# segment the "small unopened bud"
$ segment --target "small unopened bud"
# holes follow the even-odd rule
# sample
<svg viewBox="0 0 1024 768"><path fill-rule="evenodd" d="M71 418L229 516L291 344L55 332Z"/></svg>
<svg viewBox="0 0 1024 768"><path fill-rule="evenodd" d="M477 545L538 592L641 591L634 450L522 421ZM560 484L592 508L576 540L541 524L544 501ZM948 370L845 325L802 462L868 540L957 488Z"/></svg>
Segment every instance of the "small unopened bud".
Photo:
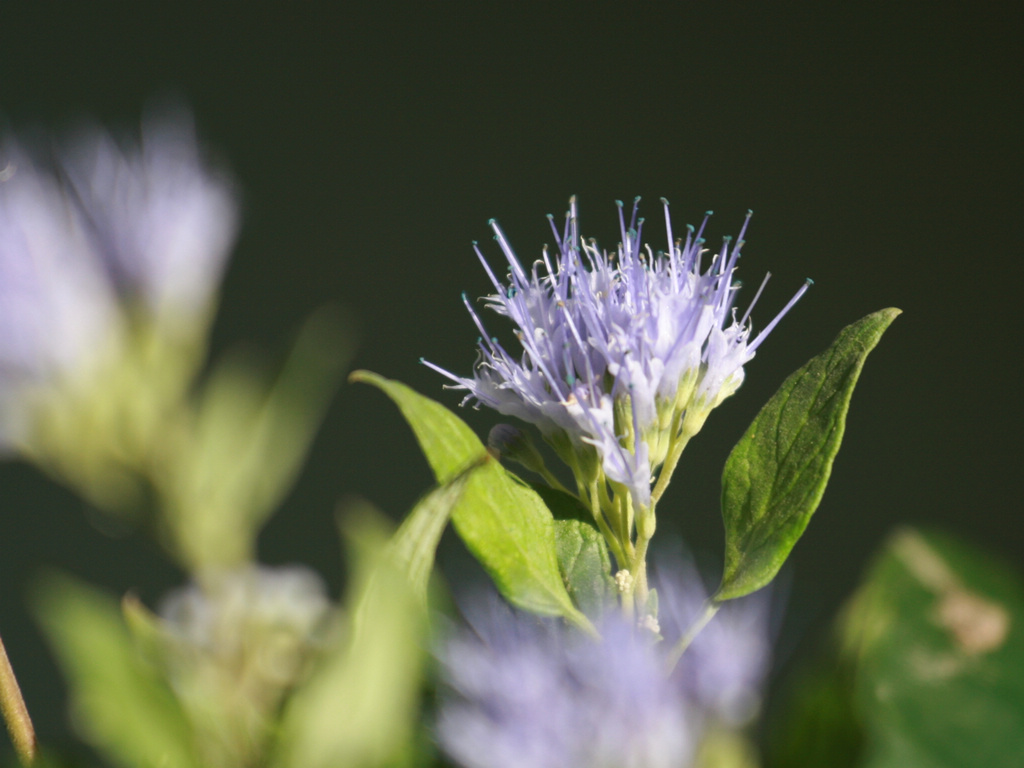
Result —
<svg viewBox="0 0 1024 768"><path fill-rule="evenodd" d="M617 588L621 594L626 594L631 591L633 583L633 579L629 570L623 569L616 573L614 577Z"/></svg>
<svg viewBox="0 0 1024 768"><path fill-rule="evenodd" d="M534 445L528 433L508 424L498 424L492 428L488 436L488 448L500 459L504 458L518 463L530 470L539 474L545 474L545 467L543 459Z"/></svg>

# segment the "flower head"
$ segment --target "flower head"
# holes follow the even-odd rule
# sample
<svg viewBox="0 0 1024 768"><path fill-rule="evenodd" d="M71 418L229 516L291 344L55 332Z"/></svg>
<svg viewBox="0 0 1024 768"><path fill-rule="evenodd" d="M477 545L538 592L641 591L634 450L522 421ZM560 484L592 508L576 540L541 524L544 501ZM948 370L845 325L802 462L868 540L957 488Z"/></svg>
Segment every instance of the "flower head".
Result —
<svg viewBox="0 0 1024 768"><path fill-rule="evenodd" d="M190 120L181 116L172 120L145 122L140 142L117 144L109 135L95 129L49 153L29 153L10 136L0 143L0 430L4 442L16 443L26 437L34 405L57 389L67 390L93 380L105 364L118 364L127 353L126 337L136 321L162 343L190 350L201 343L224 265L236 232L237 208L229 183L202 163Z"/></svg>
<svg viewBox="0 0 1024 768"><path fill-rule="evenodd" d="M22 148L10 140L0 148L0 377L5 391L16 381L69 374L90 354L101 348L116 316L112 292L103 275L101 259L92 248L81 212L67 201L59 181L39 168Z"/></svg>
<svg viewBox="0 0 1024 768"><path fill-rule="evenodd" d="M84 133L66 154L62 171L87 223L94 244L114 285L124 297L142 302L154 317L171 314L171 321L203 314L216 291L237 230L238 212L231 186L223 175L204 167L191 120L183 114L170 119L145 121L139 145L121 145L98 128Z"/></svg>
<svg viewBox="0 0 1024 768"><path fill-rule="evenodd" d="M496 291L484 299L488 307L513 321L522 354L511 353L486 330L483 322L464 295L465 304L480 332L479 357L473 378L460 377L429 363L479 403L536 425L568 464L585 473L596 465L608 480L624 485L639 508L649 506L653 476L672 450L699 430L708 413L742 384L745 366L780 319L807 289L805 284L779 314L754 336L750 316L761 290L740 317L733 306L739 284L733 281L750 214L735 242L726 237L719 252L707 259L703 234L707 218L698 230L688 226L685 240L675 240L666 200L664 204L668 251L655 253L641 242L643 223L634 204L628 225L619 202L621 241L616 252L611 254L580 238L575 198L562 233L552 224L558 249L524 269L496 221L490 223L509 266L507 282L501 282L477 247L476 251Z"/></svg>
<svg viewBox="0 0 1024 768"><path fill-rule="evenodd" d="M633 635L632 629L620 621L606 625L601 642L569 634L555 626L536 624L531 618L509 613L492 615L488 623L476 628L481 636L467 634L451 639L443 653L444 675L452 693L442 705L437 731L442 746L459 764L471 768L662 768L688 766L694 748L696 717L682 687L666 678L664 667L648 639Z"/></svg>

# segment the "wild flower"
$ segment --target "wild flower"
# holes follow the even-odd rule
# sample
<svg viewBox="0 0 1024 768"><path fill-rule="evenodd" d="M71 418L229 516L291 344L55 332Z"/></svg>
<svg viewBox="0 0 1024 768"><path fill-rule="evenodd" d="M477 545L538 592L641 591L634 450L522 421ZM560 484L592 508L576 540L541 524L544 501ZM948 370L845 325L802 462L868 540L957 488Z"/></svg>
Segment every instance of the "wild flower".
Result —
<svg viewBox="0 0 1024 768"><path fill-rule="evenodd" d="M189 118L145 121L140 140L119 142L96 128L48 151L30 151L9 135L0 145L0 435L5 443L22 443L29 438L35 409L59 390L65 402L69 391L83 391L131 353L132 334L146 338L149 365L159 345L191 350L202 345L217 288L237 227L237 205L229 182L203 162Z"/></svg>
<svg viewBox="0 0 1024 768"><path fill-rule="evenodd" d="M83 132L62 156L61 176L66 180L69 195L82 214L95 249L116 289L128 302L138 301L149 315L171 324L206 314L219 285L236 233L238 222L237 202L227 176L205 165L189 118L180 114L172 119L145 121L139 143L119 144L111 135L97 128Z"/></svg>
<svg viewBox="0 0 1024 768"><path fill-rule="evenodd" d="M549 217L558 248L525 269L496 221L489 222L509 267L506 281L500 280L477 245L473 246L496 292L483 298L487 307L512 321L522 353L512 353L490 333L466 296L463 300L479 332L478 358L472 378L459 376L431 363L427 365L455 382L453 388L467 390L466 399L534 424L575 476L578 497L594 516L620 568L628 570L630 586L622 598L643 608L647 598L645 556L656 526L655 509L689 440L700 430L710 412L742 384L745 366L781 319L807 290L809 280L758 334L754 334L751 313L768 281L768 274L742 315L733 307L740 284L733 280L751 213L735 239L726 236L718 253L706 258L704 233L708 216L698 229L688 226L684 240L675 239L667 201L663 200L667 253L641 245L644 220L638 218L638 197L627 221L619 201L620 244L614 253L600 250L595 241L581 240L574 197L561 233ZM557 488L550 472L540 473Z"/></svg>
<svg viewBox="0 0 1024 768"><path fill-rule="evenodd" d="M110 284L104 279L100 257L92 248L80 210L68 203L61 185L53 175L38 169L32 159L10 139L0 150L0 342L0 402L4 403L5 433L10 433L13 420L22 421L25 413L16 411L14 397L29 383L71 377L106 347L118 316Z"/></svg>
<svg viewBox="0 0 1024 768"><path fill-rule="evenodd" d="M496 221L489 222L509 266L507 283L500 280L475 243L474 248L496 292L483 299L488 308L511 319L523 353L510 353L488 330L466 296L462 298L479 331L478 358L473 377L460 377L432 363L425 363L468 391L466 398L536 425L562 458L573 468L583 491L600 478L625 486L638 509L650 506L653 475L663 464L670 473L685 443L700 429L709 412L741 386L745 366L779 321L807 289L805 284L782 310L755 336L750 317L768 277L739 318L733 307L739 284L733 281L750 214L735 241L726 236L720 251L707 260L704 236L707 217L698 230L688 226L684 241L675 240L667 203L663 199L668 252L656 252L641 243L644 219L637 219L638 197L628 223L618 202L621 243L612 255L580 237L576 200L572 199L563 232L559 232L549 215L559 252L552 256L545 247L542 257L525 270Z"/></svg>

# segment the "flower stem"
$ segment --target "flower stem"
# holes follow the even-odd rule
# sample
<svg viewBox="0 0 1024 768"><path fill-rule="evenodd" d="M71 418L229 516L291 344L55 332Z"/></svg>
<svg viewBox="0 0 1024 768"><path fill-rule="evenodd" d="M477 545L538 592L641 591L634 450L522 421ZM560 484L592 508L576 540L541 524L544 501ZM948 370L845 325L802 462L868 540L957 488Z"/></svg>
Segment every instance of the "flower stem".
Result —
<svg viewBox="0 0 1024 768"><path fill-rule="evenodd" d="M591 512L616 561L619 565L629 562L625 557L625 553L623 549L623 544L609 526L601 506L599 498L598 483L596 478L591 484L586 495L590 502Z"/></svg>
<svg viewBox="0 0 1024 768"><path fill-rule="evenodd" d="M34 729L12 667L1 639L0 640L0 712L5 720L12 741L19 758L23 765L28 766L34 762L36 751L36 738Z"/></svg>
<svg viewBox="0 0 1024 768"><path fill-rule="evenodd" d="M657 502L666 490L683 451L693 434L681 433L672 443L668 454L660 472L656 483L651 495L652 504Z"/></svg>
<svg viewBox="0 0 1024 768"><path fill-rule="evenodd" d="M680 658L696 637L717 613L722 604L713 598L709 598L705 603L701 612L673 648L667 659L667 673L672 674Z"/></svg>
<svg viewBox="0 0 1024 768"><path fill-rule="evenodd" d="M542 478L546 481L551 488L571 495L567 488L545 467L543 467L540 473Z"/></svg>
<svg viewBox="0 0 1024 768"><path fill-rule="evenodd" d="M634 586L634 592L637 596L638 602L645 609L648 597L648 589L646 563L646 555L650 538L638 534L631 570Z"/></svg>

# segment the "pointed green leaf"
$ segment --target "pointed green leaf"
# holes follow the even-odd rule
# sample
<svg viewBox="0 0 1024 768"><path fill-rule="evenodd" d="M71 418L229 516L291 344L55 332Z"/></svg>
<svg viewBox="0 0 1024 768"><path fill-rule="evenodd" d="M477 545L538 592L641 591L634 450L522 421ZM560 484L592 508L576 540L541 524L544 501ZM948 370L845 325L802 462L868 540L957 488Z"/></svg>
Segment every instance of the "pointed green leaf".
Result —
<svg viewBox="0 0 1024 768"><path fill-rule="evenodd" d="M876 312L843 329L830 347L791 375L756 417L727 460L723 475L722 509L726 532L725 566L722 583L715 597L719 600L738 598L763 587L774 577L806 527L823 494L843 436L850 399L865 360L900 311L892 308Z"/></svg>
<svg viewBox="0 0 1024 768"><path fill-rule="evenodd" d="M612 573L611 557L605 540L593 521L593 516L575 496L543 485L533 485L535 491L540 495L554 516L556 544L559 567L566 587L576 606L594 621L600 619L608 608L616 603L618 594Z"/></svg>
<svg viewBox="0 0 1024 768"><path fill-rule="evenodd" d="M340 321L324 309L307 320L276 380L271 383L253 361L237 355L220 364L203 389L193 423L176 433L177 441L168 440L166 461L157 467L157 482L168 510L166 522L177 554L189 570L214 567L230 567L251 559L259 529L291 487L312 444L325 411L336 390L349 355L350 345Z"/></svg>
<svg viewBox="0 0 1024 768"><path fill-rule="evenodd" d="M439 483L443 484L470 467L478 467L469 473L462 496L452 510L452 523L468 548L486 569L503 595L516 606L543 615L559 615L593 632L590 622L574 605L563 583L558 564L552 514L536 492L504 470L465 423L445 407L402 384L365 371L356 371L349 379L375 385L394 401L413 430Z"/></svg>
<svg viewBox="0 0 1024 768"><path fill-rule="evenodd" d="M349 381L370 384L380 389L398 406L412 430L440 485L446 483L469 466L480 462L487 454L486 448L468 425L456 415L439 403L417 393L402 383L387 379L369 371L360 370L350 373Z"/></svg>
<svg viewBox="0 0 1024 768"><path fill-rule="evenodd" d="M338 765L364 768L395 768L409 764L412 742L419 717L418 707L421 689L427 619L425 609L399 565L393 560L384 533L370 517L346 524L345 531L354 568L345 608L349 618L345 632L288 702L283 716L277 752L270 764L275 768L333 768Z"/></svg>
<svg viewBox="0 0 1024 768"><path fill-rule="evenodd" d="M471 467L445 484L434 489L419 501L390 540L389 544L397 565L405 572L417 597L425 603L430 576L433 569L437 547L454 508L462 498L469 475L476 467Z"/></svg>
<svg viewBox="0 0 1024 768"><path fill-rule="evenodd" d="M193 732L174 694L152 665L143 658L135 644L115 601L69 578L53 577L42 584L36 595L37 612L68 680L74 720L87 740L116 764L136 768L173 766L180 768L200 765L194 752Z"/></svg>

